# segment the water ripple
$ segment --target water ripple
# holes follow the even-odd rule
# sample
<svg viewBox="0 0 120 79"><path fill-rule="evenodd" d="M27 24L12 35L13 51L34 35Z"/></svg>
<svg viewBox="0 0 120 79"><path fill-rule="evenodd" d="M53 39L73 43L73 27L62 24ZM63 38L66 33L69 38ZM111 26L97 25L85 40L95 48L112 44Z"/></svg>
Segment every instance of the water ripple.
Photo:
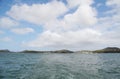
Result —
<svg viewBox="0 0 120 79"><path fill-rule="evenodd" d="M11 54L3 53L5 54L0 53L0 79L120 79L120 54L83 54L46 54Z"/></svg>

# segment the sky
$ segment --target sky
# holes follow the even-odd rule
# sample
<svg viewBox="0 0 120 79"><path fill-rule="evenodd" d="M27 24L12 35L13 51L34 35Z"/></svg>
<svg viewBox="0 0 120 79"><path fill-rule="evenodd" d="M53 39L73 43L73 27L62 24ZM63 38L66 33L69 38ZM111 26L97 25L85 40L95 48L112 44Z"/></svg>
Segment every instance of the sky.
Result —
<svg viewBox="0 0 120 79"><path fill-rule="evenodd" d="M0 0L0 49L7 49L15 51L26 50L56 50L60 49L79 50L90 50L99 49L107 47L120 47L120 0Z"/></svg>

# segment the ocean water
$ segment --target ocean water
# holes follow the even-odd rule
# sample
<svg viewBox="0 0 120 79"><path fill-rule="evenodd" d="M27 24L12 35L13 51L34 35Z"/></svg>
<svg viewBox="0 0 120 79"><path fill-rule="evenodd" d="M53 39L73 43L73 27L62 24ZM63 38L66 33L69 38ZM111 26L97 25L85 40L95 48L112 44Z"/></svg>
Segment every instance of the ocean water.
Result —
<svg viewBox="0 0 120 79"><path fill-rule="evenodd" d="M53 54L48 53L44 54L38 53L37 54L33 53L0 53L0 79L120 79L120 54L118 53L112 54L114 53L104 54L106 53L100 54L82 54L78 53L66 54Z"/></svg>

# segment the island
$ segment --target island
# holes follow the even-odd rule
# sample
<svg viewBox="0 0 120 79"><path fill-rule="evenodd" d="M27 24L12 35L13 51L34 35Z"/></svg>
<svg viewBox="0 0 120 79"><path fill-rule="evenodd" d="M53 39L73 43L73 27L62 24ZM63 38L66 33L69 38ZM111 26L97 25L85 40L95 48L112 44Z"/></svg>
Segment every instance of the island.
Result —
<svg viewBox="0 0 120 79"><path fill-rule="evenodd" d="M106 48L98 50L92 51L94 53L120 53L120 48L116 47L106 47Z"/></svg>
<svg viewBox="0 0 120 79"><path fill-rule="evenodd" d="M19 52L22 53L73 53L75 52L68 50L64 49L62 50L50 51L40 51L30 50L26 50Z"/></svg>
<svg viewBox="0 0 120 79"><path fill-rule="evenodd" d="M73 53L75 52L68 50L65 49L61 50L53 51L53 53Z"/></svg>
<svg viewBox="0 0 120 79"><path fill-rule="evenodd" d="M4 50L0 50L0 52L9 53L9 52L12 53L10 52L15 53L89 53L87 54L92 53L120 53L120 48L116 47L105 47L107 48L96 50L92 50L94 51L88 50L74 51L67 50L65 49L52 51L43 51L29 50L23 50L25 51L16 52L10 51L6 49Z"/></svg>
<svg viewBox="0 0 120 79"><path fill-rule="evenodd" d="M11 52L7 49L2 49L4 50L0 50L0 52Z"/></svg>
<svg viewBox="0 0 120 79"><path fill-rule="evenodd" d="M41 51L29 50L25 50L23 51L18 52L21 53L46 53L46 51Z"/></svg>

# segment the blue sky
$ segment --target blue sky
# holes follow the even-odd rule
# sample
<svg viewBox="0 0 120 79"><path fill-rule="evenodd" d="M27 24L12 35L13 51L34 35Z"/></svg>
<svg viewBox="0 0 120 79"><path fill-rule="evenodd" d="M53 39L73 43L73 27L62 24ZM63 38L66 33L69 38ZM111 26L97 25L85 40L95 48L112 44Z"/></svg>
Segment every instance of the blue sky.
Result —
<svg viewBox="0 0 120 79"><path fill-rule="evenodd" d="M120 1L118 0L67 0L0 0L0 49L7 49L15 51L23 50L27 49L42 50L49 50L66 49L75 50L88 49L90 50L102 48L109 46L115 46L120 47L120 41L119 43L120 37L119 33L120 27L120 9L119 11L120 5Z"/></svg>

